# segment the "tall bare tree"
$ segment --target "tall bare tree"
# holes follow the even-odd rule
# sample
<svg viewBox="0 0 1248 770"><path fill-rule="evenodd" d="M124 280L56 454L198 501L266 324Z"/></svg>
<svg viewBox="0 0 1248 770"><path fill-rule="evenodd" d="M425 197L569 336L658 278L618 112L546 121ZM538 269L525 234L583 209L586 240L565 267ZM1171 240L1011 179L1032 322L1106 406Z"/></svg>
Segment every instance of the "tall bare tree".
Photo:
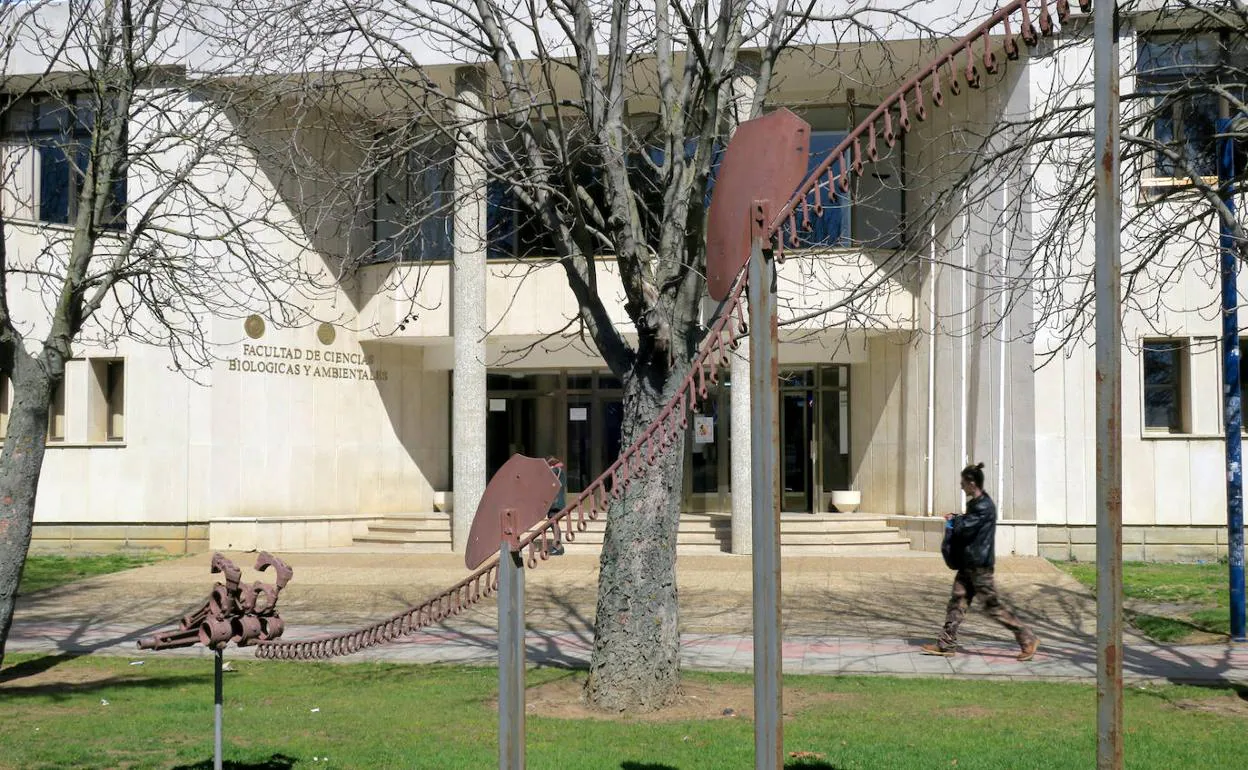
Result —
<svg viewBox="0 0 1248 770"><path fill-rule="evenodd" d="M0 67L3 176L0 180L0 372L13 397L0 460L0 659L11 626L19 580L25 564L54 397L64 380L66 362L83 351L107 352L126 339L168 348L176 366L190 373L213 362L213 347L208 320L257 313L286 322L297 323L336 282L333 274L301 244L299 222L290 220L260 170L260 157L238 129L252 121L224 76L232 71L227 62L207 60L197 48L199 4L160 0L73 0L0 6Z"/></svg>
<svg viewBox="0 0 1248 770"><path fill-rule="evenodd" d="M916 3L888 3L884 12L867 3L831 3L827 13L815 14L813 6L738 0L727 2L496 2L322 0L282 12L259 14L251 28L284 29L293 41L274 57L273 74L293 68L300 76L284 78L293 102L308 106L314 93L324 102L316 117L347 116L333 132L361 160L355 172L383 176L398 167L446 168L452 156L467 157L481 166L500 205L513 207L520 232L507 234L514 250L540 258L516 270L562 269L579 310L558 336L565 341L588 340L624 385L624 444L641 435L682 381L704 333L706 203L716 164L736 121L760 114L772 90L777 60L811 42L813 23L823 44L845 43L845 63L858 62L865 44L879 43L890 25L922 31L906 18ZM675 558L683 472L683 438L611 508L601 560L594 647L586 693L590 704L609 711L654 710L672 701L680 678ZM455 208L453 187L435 182L418 191L387 224L387 239L416 256L430 242L428 225ZM608 269L621 278L630 328L612 323L612 297L599 286ZM461 96L447 74L456 66L471 65L480 73L480 102ZM886 46L873 74L896 83L907 73L890 69ZM969 16L978 10L959 2L957 13Z"/></svg>

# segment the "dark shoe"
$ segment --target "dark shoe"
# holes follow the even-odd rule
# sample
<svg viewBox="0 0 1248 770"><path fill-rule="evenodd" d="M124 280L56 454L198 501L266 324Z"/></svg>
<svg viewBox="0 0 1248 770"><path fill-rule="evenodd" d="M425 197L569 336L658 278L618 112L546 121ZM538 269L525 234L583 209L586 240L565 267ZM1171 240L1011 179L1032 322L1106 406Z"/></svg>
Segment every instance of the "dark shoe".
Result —
<svg viewBox="0 0 1248 770"><path fill-rule="evenodd" d="M1038 638L1032 637L1029 641L1023 644L1020 652L1016 659L1019 661L1030 661L1034 656L1038 647Z"/></svg>
<svg viewBox="0 0 1248 770"><path fill-rule="evenodd" d="M564 555L565 551L564 547L561 543L557 543L554 547L549 549L549 556L560 556Z"/></svg>
<svg viewBox="0 0 1248 770"><path fill-rule="evenodd" d="M920 654L947 657L953 657L957 654L955 648L943 648L936 644L924 644L920 649Z"/></svg>

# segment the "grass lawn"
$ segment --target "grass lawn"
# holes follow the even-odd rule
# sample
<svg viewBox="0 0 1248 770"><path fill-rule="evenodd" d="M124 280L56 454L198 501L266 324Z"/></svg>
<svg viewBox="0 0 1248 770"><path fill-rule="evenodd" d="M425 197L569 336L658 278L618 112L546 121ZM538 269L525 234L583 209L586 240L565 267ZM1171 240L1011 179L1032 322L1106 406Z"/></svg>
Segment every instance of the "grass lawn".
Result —
<svg viewBox="0 0 1248 770"><path fill-rule="evenodd" d="M1127 619L1146 636L1161 642L1209 641L1209 634L1229 636L1229 594L1227 565L1218 563L1192 564L1126 562L1122 566ZM1094 591L1096 578L1096 566L1088 563L1055 561L1054 564Z"/></svg>
<svg viewBox="0 0 1248 770"><path fill-rule="evenodd" d="M67 556L34 554L28 556L18 590L19 595L28 594L41 590L62 585L93 576L117 572L150 564L168 557L163 554L139 552L135 553L116 553L101 555Z"/></svg>
<svg viewBox="0 0 1248 770"><path fill-rule="evenodd" d="M225 679L226 767L274 770L285 768L488 768L497 766L496 670L485 668L375 664L301 664L241 659ZM1007 769L1092 767L1095 754L1095 688L1072 684L801 676L786 678L785 746L790 768L853 769L909 768ZM211 768L212 741L212 660L145 654L131 658L11 655L0 677L0 768ZM612 720L579 718L575 696L584 673L545 669L530 671L526 745L528 768L651 770L752 767L753 757L752 696L748 676L686 673L686 697L676 718ZM1127 768L1235 767L1248 752L1248 701L1230 689L1168 686L1129 689L1125 695Z"/></svg>

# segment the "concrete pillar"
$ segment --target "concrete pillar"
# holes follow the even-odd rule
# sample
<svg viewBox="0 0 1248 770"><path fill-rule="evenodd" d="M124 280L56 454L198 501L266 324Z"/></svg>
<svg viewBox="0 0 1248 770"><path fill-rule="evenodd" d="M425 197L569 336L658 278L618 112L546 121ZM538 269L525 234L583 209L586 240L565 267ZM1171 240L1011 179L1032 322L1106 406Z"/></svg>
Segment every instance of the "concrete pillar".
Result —
<svg viewBox="0 0 1248 770"><path fill-rule="evenodd" d="M743 339L739 348L731 360L730 375L732 385L730 389L731 449L731 484L732 496L731 527L731 552L735 554L752 554L752 496L751 428L750 424L751 410L749 347L749 339Z"/></svg>
<svg viewBox="0 0 1248 770"><path fill-rule="evenodd" d="M478 68L466 67L456 72L456 102L453 109L461 140L456 145L453 170L455 194L454 235L454 267L452 281L452 331L454 342L454 365L452 379L452 486L453 490L452 547L457 553L465 550L471 523L486 485L486 313L486 189L487 179L483 159L476 147L484 143L486 132L483 104L484 76Z"/></svg>
<svg viewBox="0 0 1248 770"><path fill-rule="evenodd" d="M751 414L749 337L743 339L730 364L731 390L731 479L732 501L731 524L731 552L735 554L752 554L752 503ZM761 61L759 56L751 52L742 52L739 56L738 67L731 84L729 115L733 127L751 117L748 113L757 83L757 74Z"/></svg>

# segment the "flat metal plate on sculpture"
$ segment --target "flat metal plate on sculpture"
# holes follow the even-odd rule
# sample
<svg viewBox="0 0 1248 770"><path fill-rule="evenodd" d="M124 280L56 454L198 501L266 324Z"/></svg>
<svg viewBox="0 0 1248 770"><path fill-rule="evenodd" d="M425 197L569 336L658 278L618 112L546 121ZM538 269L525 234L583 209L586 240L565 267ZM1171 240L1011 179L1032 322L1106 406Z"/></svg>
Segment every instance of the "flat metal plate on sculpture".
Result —
<svg viewBox="0 0 1248 770"><path fill-rule="evenodd" d="M557 474L547 460L515 454L490 479L475 513L466 548L465 562L467 569L474 570L492 555L498 553L502 539L506 537L514 543L523 533L545 518L561 487ZM503 515L509 511L510 519L506 525L510 533L503 532Z"/></svg>
<svg viewBox="0 0 1248 770"><path fill-rule="evenodd" d="M713 299L722 301L727 297L737 276L750 257L750 234L749 209L754 200L770 200L777 209L791 197L806 174L810 149L810 125L787 109L781 108L761 117L740 124L729 143L716 177L707 223L707 276L709 293Z"/></svg>

